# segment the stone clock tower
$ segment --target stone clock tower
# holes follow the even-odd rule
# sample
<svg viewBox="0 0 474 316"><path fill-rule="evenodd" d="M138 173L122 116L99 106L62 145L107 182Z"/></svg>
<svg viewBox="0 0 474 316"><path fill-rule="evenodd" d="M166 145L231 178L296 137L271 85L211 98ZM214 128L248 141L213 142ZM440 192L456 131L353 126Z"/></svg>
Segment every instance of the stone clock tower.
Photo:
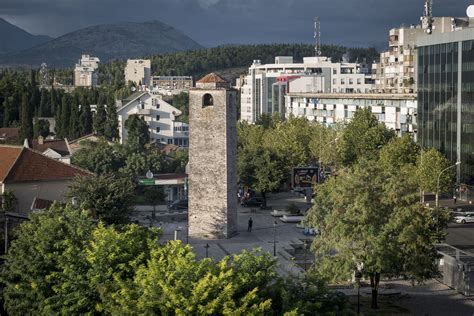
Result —
<svg viewBox="0 0 474 316"><path fill-rule="evenodd" d="M190 145L189 150L189 233L190 237L214 239L228 238L237 233L237 182L236 165L237 161L236 96L236 91L229 88L229 83L216 74L212 73L196 82L196 87L190 91L189 104Z"/></svg>

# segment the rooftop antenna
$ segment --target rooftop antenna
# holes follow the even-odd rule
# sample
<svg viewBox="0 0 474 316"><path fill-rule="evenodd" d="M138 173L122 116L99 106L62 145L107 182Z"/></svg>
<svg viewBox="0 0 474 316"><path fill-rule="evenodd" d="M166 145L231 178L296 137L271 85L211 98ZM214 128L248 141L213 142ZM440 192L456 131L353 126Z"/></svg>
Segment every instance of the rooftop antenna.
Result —
<svg viewBox="0 0 474 316"><path fill-rule="evenodd" d="M433 0L425 0L424 11L424 15L421 17L422 27L425 31L427 34L431 34L433 29L433 23L434 21L432 8L433 10Z"/></svg>
<svg viewBox="0 0 474 316"><path fill-rule="evenodd" d="M315 17L314 21L314 25L315 33L314 31L315 47L315 56L319 57L322 54L321 49L321 28L319 17Z"/></svg>

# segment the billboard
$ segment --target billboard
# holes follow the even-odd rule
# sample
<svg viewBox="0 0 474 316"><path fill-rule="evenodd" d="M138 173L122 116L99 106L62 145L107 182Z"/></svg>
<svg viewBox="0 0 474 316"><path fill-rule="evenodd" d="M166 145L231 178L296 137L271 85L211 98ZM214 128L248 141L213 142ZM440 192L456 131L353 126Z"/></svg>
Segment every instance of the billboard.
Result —
<svg viewBox="0 0 474 316"><path fill-rule="evenodd" d="M292 184L293 188L311 188L316 184L318 183L319 173L319 168L315 167L299 167L297 168L293 168L292 177Z"/></svg>

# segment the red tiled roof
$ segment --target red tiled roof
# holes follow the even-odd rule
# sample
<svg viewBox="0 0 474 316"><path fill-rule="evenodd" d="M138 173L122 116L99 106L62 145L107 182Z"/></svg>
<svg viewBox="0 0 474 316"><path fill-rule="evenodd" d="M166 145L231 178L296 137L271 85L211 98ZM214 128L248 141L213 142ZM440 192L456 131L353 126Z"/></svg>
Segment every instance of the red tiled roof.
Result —
<svg viewBox="0 0 474 316"><path fill-rule="evenodd" d="M66 156L70 154L69 151L68 147L65 140L44 140L43 144L38 144L40 143L36 140L32 142L31 148L42 153L44 153L47 149L51 149L55 151L61 155L62 156Z"/></svg>
<svg viewBox="0 0 474 316"><path fill-rule="evenodd" d="M211 73L198 80L197 83L228 83L227 81L215 73Z"/></svg>
<svg viewBox="0 0 474 316"><path fill-rule="evenodd" d="M19 135L19 128L0 128L0 139L18 139Z"/></svg>
<svg viewBox="0 0 474 316"><path fill-rule="evenodd" d="M15 148L4 146L0 146L0 157L8 157L5 162L0 164L0 182L6 183L36 181L47 181L71 179L80 175L90 175L88 171L60 162L45 156L40 153L30 149L15 147Z"/></svg>
<svg viewBox="0 0 474 316"><path fill-rule="evenodd" d="M0 182L4 182L3 181L19 156L22 150L22 147L1 146L0 149Z"/></svg>

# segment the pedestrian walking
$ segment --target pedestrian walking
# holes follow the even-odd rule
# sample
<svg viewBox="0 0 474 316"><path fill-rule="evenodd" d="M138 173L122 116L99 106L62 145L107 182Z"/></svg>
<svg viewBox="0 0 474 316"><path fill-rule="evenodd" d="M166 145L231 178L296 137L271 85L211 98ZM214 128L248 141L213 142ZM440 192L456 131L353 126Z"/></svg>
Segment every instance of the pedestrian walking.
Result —
<svg viewBox="0 0 474 316"><path fill-rule="evenodd" d="M456 194L455 196L454 194L453 199L454 204L456 204L457 200Z"/></svg>
<svg viewBox="0 0 474 316"><path fill-rule="evenodd" d="M250 218L248 222L248 232L251 232L252 231L253 221L251 217Z"/></svg>

